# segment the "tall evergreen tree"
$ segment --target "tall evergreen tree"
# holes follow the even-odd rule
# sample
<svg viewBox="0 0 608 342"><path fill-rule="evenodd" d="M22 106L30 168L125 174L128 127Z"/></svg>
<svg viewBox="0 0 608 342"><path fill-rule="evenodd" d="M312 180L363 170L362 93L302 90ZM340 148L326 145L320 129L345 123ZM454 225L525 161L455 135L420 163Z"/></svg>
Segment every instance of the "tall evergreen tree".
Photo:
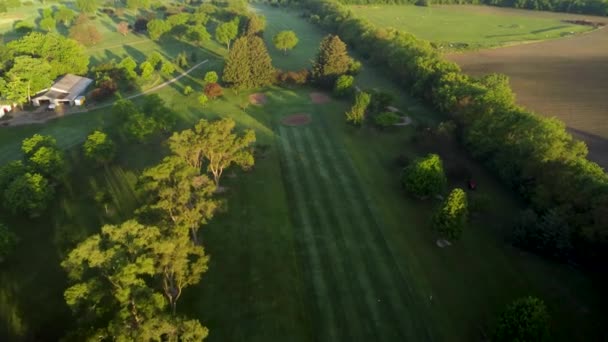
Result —
<svg viewBox="0 0 608 342"><path fill-rule="evenodd" d="M223 81L230 84L237 89L246 88L251 82L251 76L249 71L250 65L247 40L246 37L241 37L235 41L226 61L222 77Z"/></svg>
<svg viewBox="0 0 608 342"><path fill-rule="evenodd" d="M332 35L330 34L321 41L319 51L313 63L312 76L319 84L326 86L333 86L337 78L342 75L347 73L352 63L352 59L348 54L346 44L336 35Z"/></svg>
<svg viewBox="0 0 608 342"><path fill-rule="evenodd" d="M272 60L268 52L264 41L259 36L248 36L249 59L251 62L250 70L251 74L251 79L254 87L259 87L272 84L275 74L275 70L272 64Z"/></svg>
<svg viewBox="0 0 608 342"><path fill-rule="evenodd" d="M268 52L264 42L259 36L242 37L236 40L229 54L223 73L223 80L232 85L236 90L240 89L267 86L272 83L274 76L275 70L272 65L272 60Z"/></svg>

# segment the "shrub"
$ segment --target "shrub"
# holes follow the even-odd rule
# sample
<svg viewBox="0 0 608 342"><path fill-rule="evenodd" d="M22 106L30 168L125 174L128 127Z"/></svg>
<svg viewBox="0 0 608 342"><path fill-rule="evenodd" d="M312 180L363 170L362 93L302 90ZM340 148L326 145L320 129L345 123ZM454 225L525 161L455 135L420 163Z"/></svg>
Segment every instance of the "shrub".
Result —
<svg viewBox="0 0 608 342"><path fill-rule="evenodd" d="M402 177L402 184L407 192L419 198L424 198L438 194L443 191L447 183L447 179L444 172L443 164L439 156L435 154L430 154L423 158L417 158L403 170Z"/></svg>
<svg viewBox="0 0 608 342"><path fill-rule="evenodd" d="M390 93L382 91L374 90L369 91L372 96L371 102L369 108L371 112L378 113L383 112L392 104L394 100L394 96Z"/></svg>
<svg viewBox="0 0 608 342"><path fill-rule="evenodd" d="M525 297L517 300L508 306L504 313L500 316L498 324L494 334L493 342L527 341L543 342L549 340L549 316L545 305L543 301L534 297Z"/></svg>
<svg viewBox="0 0 608 342"><path fill-rule="evenodd" d="M217 82L219 78L216 72L214 71L208 71L210 72L206 72L206 73L203 80L204 84L217 83Z"/></svg>
<svg viewBox="0 0 608 342"><path fill-rule="evenodd" d="M298 71L293 71L279 72L277 77L278 81L284 84L293 85L302 85L306 84L309 78L310 73L307 69L303 69Z"/></svg>
<svg viewBox="0 0 608 342"><path fill-rule="evenodd" d="M160 71L164 74L169 75L173 74L175 71L175 67L171 62L167 61L163 61L162 64Z"/></svg>
<svg viewBox="0 0 608 342"><path fill-rule="evenodd" d="M388 127L393 126L399 122L401 117L397 114L393 112L383 112L374 116L374 122L377 126L385 128Z"/></svg>
<svg viewBox="0 0 608 342"><path fill-rule="evenodd" d="M360 71L362 68L362 64L361 62L356 60L352 60L352 61L350 64L348 71L349 74L353 75L357 75Z"/></svg>
<svg viewBox="0 0 608 342"><path fill-rule="evenodd" d="M204 86L204 94L210 99L214 99L223 95L223 88L217 83L210 83Z"/></svg>
<svg viewBox="0 0 608 342"><path fill-rule="evenodd" d="M338 96L344 96L349 94L352 93L354 82L354 77L350 75L340 75L342 76L338 77L335 83L334 88L334 93Z"/></svg>
<svg viewBox="0 0 608 342"><path fill-rule="evenodd" d="M464 190L456 187L449 195L440 208L435 214L433 218L433 226L442 236L450 240L459 239L466 224L468 216L468 209L467 196Z"/></svg>
<svg viewBox="0 0 608 342"><path fill-rule="evenodd" d="M206 94L202 94L198 97L199 105L200 103L203 107L204 106L208 103L209 99Z"/></svg>
<svg viewBox="0 0 608 342"><path fill-rule="evenodd" d="M364 92L360 92L356 94L355 102L349 111L345 112L346 120L353 124L358 125L362 124L365 118L366 112L368 107L371 100L371 95Z"/></svg>
<svg viewBox="0 0 608 342"><path fill-rule="evenodd" d="M186 97L187 96L193 93L194 91L192 87L190 86L186 86L185 88L184 86L183 93Z"/></svg>

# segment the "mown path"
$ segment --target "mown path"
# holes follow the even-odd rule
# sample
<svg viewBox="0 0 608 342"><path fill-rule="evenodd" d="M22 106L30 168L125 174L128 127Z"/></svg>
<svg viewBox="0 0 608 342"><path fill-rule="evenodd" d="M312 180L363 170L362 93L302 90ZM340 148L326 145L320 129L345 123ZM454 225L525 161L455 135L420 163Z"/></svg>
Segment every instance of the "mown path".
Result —
<svg viewBox="0 0 608 342"><path fill-rule="evenodd" d="M309 280L308 296L314 300L313 324L319 341L423 341L434 340L425 317L426 302L408 283L408 274L396 261L388 241L382 230L382 219L374 208L373 203L359 177L343 144L333 136L327 121L320 115L314 116L311 125L296 127L278 126L278 143L281 153L284 178L291 204L293 220L297 229L298 253L305 273Z"/></svg>

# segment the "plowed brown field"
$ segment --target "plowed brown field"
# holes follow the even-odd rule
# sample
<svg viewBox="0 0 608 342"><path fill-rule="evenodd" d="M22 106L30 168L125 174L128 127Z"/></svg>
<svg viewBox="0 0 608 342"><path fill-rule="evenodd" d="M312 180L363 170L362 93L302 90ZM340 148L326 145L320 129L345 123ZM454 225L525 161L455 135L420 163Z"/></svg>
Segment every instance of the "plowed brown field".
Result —
<svg viewBox="0 0 608 342"><path fill-rule="evenodd" d="M604 28L584 35L537 43L451 55L446 56L451 60L459 64L465 72L475 76L490 73L502 73L508 75L518 103L544 116L554 116L563 120L574 135L587 142L590 152L590 158L608 170L608 29Z"/></svg>

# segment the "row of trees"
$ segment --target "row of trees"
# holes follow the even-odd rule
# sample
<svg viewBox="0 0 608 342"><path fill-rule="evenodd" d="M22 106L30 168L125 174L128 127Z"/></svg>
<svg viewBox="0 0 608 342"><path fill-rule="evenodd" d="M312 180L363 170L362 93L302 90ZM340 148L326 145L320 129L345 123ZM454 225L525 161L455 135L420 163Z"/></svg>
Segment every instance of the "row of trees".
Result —
<svg viewBox="0 0 608 342"><path fill-rule="evenodd" d="M535 10L573 13L590 14L604 16L608 15L608 2L595 0L575 0L577 1L563 0L338 0L344 4L414 4L419 5L442 4L460 4L487 5L514 8L519 8Z"/></svg>
<svg viewBox="0 0 608 342"><path fill-rule="evenodd" d="M229 118L210 122L203 119L192 129L176 133L169 139L170 155L157 165L145 170L140 177L137 187L142 195L144 205L136 211L136 218L117 225L104 225L98 234L91 236L76 246L61 264L68 274L71 285L65 292L66 302L77 316L81 328L72 334L75 340L94 336L98 339L159 341L202 341L208 334L208 329L201 324L178 313L178 302L187 287L197 284L208 268L209 258L199 240L199 229L210 221L221 206L221 201L214 197L224 170L234 164L246 169L254 164L251 146L255 141L255 133L249 129L241 135L234 132L235 122ZM114 156L115 147L105 133L97 131L89 136L83 147L86 156L104 165Z"/></svg>
<svg viewBox="0 0 608 342"><path fill-rule="evenodd" d="M546 216L556 212L563 221L562 229L572 247L561 254L605 269L608 259L608 240L602 237L608 233L608 175L596 164L586 159L587 151L585 144L575 140L566 131L563 123L555 119L542 118L516 105L506 77L497 74L475 79L463 74L457 65L447 61L425 41L419 40L410 34L393 30L377 28L369 22L355 16L346 8L336 2L321 0L313 0L302 3L305 8L319 17L319 21L324 27L338 32L342 38L372 61L386 67L392 77L411 93L425 100L446 115L451 116L458 125L462 140L471 154L488 165L507 184L518 191L529 204L539 219L536 223L532 222L534 229L545 229ZM527 245L531 248L543 253L543 249ZM521 227L528 230L529 223Z"/></svg>

